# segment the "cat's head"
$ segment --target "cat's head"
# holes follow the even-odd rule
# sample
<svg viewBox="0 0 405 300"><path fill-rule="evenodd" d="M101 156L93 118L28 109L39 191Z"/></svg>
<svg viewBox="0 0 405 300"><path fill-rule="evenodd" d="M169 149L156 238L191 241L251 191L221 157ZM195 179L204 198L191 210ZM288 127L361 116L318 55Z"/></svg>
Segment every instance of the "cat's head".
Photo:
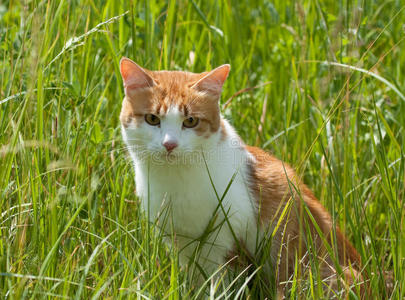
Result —
<svg viewBox="0 0 405 300"><path fill-rule="evenodd" d="M219 138L221 129L221 121L219 103L222 87L228 75L230 69L230 65L223 65L209 72L195 73L176 71L150 71L142 68L128 58L122 58L120 64L120 70L124 84L125 92L120 118L123 130L123 136L132 151L147 156L152 156L157 160L169 158L180 158L190 153L197 152Z"/></svg>

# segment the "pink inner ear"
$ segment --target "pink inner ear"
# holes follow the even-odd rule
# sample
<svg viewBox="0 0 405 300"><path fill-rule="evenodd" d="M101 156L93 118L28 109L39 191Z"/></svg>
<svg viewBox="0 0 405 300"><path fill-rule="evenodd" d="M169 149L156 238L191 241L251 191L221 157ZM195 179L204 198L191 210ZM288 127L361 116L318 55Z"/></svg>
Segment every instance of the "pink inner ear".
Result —
<svg viewBox="0 0 405 300"><path fill-rule="evenodd" d="M210 72L193 85L192 88L196 89L203 92L207 92L215 95L219 95L221 93L223 85L228 76L230 70L230 66L228 63L217 68Z"/></svg>
<svg viewBox="0 0 405 300"><path fill-rule="evenodd" d="M123 57L120 63L120 70L122 78L124 83L124 87L127 89L136 89L141 88L152 87L154 84L153 80L143 69L130 59Z"/></svg>

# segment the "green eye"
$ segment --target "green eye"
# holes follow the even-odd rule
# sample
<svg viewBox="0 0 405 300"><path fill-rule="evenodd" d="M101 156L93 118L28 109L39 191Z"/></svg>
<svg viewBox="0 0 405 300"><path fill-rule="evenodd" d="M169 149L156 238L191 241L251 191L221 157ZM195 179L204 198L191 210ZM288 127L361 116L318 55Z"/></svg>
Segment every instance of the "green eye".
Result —
<svg viewBox="0 0 405 300"><path fill-rule="evenodd" d="M187 128L192 128L198 125L199 121L199 119L198 118L190 117L186 119L183 122L183 126Z"/></svg>
<svg viewBox="0 0 405 300"><path fill-rule="evenodd" d="M160 124L160 119L156 115L150 114L146 114L145 116L145 120L149 125L156 126Z"/></svg>

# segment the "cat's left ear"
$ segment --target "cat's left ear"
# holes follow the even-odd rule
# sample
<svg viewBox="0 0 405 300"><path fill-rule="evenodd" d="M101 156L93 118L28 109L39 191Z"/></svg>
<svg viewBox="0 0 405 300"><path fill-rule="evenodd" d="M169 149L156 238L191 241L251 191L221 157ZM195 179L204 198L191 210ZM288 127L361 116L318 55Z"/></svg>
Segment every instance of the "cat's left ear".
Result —
<svg viewBox="0 0 405 300"><path fill-rule="evenodd" d="M128 58L122 57L120 63L120 70L124 85L126 92L135 91L140 89L149 88L153 87L155 84L153 79L148 75L146 71L134 62Z"/></svg>
<svg viewBox="0 0 405 300"><path fill-rule="evenodd" d="M219 97L222 91L223 85L228 76L230 69L230 64L225 64L218 67L210 72L204 76L191 86L191 88L195 89L201 92L203 92L215 97Z"/></svg>

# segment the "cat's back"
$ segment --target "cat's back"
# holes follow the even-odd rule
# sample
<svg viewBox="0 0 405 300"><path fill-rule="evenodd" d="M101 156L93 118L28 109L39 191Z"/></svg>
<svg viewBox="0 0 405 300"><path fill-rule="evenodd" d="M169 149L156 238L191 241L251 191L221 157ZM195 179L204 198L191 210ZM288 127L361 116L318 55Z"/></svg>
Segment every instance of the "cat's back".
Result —
<svg viewBox="0 0 405 300"><path fill-rule="evenodd" d="M280 215L280 210L289 200L293 200L296 204L302 200L308 208L313 218L323 233L329 240L332 230L332 220L330 215L324 207L317 199L309 188L305 184L301 182L294 170L287 164L259 148L256 147L246 146L246 150L256 159L250 165L250 188L254 195L260 210L260 218L263 223L267 223L271 221L275 215ZM342 233L338 227L335 231L338 242L338 253L340 263L350 262L360 265L360 258L358 253ZM298 224L297 215L290 215L288 228L296 234L299 234L296 228ZM316 234L316 232L311 225L311 231Z"/></svg>

